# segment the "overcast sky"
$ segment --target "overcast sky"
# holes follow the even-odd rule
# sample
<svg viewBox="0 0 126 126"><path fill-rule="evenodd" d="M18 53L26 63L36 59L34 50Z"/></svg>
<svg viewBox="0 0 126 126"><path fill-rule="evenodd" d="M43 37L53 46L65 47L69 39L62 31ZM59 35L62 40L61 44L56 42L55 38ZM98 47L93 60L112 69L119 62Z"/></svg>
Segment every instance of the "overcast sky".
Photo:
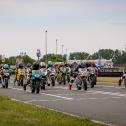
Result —
<svg viewBox="0 0 126 126"><path fill-rule="evenodd" d="M125 49L126 41L126 0L0 0L0 54L5 54L6 57L17 55L21 52L25 52L34 58L36 57L36 50L40 48L42 55L45 54L45 30L47 30L48 52L51 53L55 53L56 46L56 39L58 39L58 53L62 53L61 45L64 44L64 53L66 53L66 47L68 50L68 52L83 51L93 54L92 53L102 48L118 49L123 50Z"/></svg>

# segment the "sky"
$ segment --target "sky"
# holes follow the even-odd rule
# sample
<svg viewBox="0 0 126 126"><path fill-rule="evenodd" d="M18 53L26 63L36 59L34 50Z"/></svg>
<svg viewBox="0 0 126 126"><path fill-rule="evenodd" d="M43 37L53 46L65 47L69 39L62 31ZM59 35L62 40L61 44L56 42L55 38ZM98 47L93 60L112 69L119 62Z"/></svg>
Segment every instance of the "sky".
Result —
<svg viewBox="0 0 126 126"><path fill-rule="evenodd" d="M59 54L62 54L62 44L64 45L63 54L73 52L79 52L83 51L92 54L100 49L114 49L125 50L126 46L126 0L0 0L0 54L7 56L5 57L15 56L20 54L20 52L25 52L33 58L36 58L36 53L37 49L40 49L43 56L45 53L45 40L46 34L47 36L47 53L56 53L56 38L58 43L57 45ZM47 29L47 34L45 32Z"/></svg>

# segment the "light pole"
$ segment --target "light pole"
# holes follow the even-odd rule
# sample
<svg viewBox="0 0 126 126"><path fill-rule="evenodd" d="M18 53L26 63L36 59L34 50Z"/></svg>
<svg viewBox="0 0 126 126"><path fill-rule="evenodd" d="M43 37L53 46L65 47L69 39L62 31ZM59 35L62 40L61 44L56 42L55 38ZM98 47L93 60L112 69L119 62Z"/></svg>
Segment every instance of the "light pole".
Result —
<svg viewBox="0 0 126 126"><path fill-rule="evenodd" d="M47 66L47 59L48 61L47 56L47 29L45 32L45 62Z"/></svg>
<svg viewBox="0 0 126 126"><path fill-rule="evenodd" d="M67 53L68 51L66 47L66 63L67 61L68 56Z"/></svg>
<svg viewBox="0 0 126 126"><path fill-rule="evenodd" d="M57 43L58 39L56 39L56 63L57 61Z"/></svg>
<svg viewBox="0 0 126 126"><path fill-rule="evenodd" d="M62 45L62 59L63 57L63 51L64 45L62 43L61 47Z"/></svg>

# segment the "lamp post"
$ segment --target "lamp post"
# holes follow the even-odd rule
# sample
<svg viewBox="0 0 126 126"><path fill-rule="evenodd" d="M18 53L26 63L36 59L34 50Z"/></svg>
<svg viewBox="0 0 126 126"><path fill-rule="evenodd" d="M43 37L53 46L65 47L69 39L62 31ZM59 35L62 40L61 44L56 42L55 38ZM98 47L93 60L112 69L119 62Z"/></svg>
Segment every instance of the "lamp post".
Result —
<svg viewBox="0 0 126 126"><path fill-rule="evenodd" d="M63 57L63 51L64 45L62 43L61 47L62 45L62 59Z"/></svg>
<svg viewBox="0 0 126 126"><path fill-rule="evenodd" d="M47 56L47 29L45 32L45 60L46 66L48 61Z"/></svg>
<svg viewBox="0 0 126 126"><path fill-rule="evenodd" d="M57 61L57 43L58 39L56 39L56 63Z"/></svg>
<svg viewBox="0 0 126 126"><path fill-rule="evenodd" d="M66 62L67 64L68 54L67 55L68 52L67 47L66 49Z"/></svg>
<svg viewBox="0 0 126 126"><path fill-rule="evenodd" d="M61 47L62 45L62 60L64 60L63 57L63 51L64 45L62 43Z"/></svg>

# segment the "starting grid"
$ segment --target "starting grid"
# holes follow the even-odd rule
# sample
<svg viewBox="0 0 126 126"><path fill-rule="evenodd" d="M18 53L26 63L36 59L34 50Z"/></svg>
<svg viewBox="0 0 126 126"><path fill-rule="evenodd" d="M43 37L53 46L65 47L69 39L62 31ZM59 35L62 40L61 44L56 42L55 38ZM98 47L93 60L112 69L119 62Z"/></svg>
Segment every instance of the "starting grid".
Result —
<svg viewBox="0 0 126 126"><path fill-rule="evenodd" d="M74 101L89 100L100 100L115 99L126 98L126 94L124 93L107 91L103 91L103 88L101 91L98 87L98 90L96 90L97 88L96 86L95 90L90 88L86 91L82 90L77 90L76 88L72 88L72 90L70 91L68 91L68 87L58 86L54 86L56 87L50 87L50 90L40 91L40 94L35 94L39 96L42 95L49 97L51 97L51 99L43 99L43 96L41 99L37 100L38 99L27 100L26 102L30 103L33 102L38 102L36 101L42 102L51 101L49 102L54 102L62 100L72 101L76 100ZM107 88L123 89L124 87L111 86L99 85L100 87ZM25 92L23 89L22 88L14 87L9 87L13 90L17 90L20 91ZM31 91L28 89L26 92L28 92L30 93ZM62 89L62 93L58 93L61 91ZM55 92L58 90L59 90L59 92ZM51 94L50 92L51 90Z"/></svg>

